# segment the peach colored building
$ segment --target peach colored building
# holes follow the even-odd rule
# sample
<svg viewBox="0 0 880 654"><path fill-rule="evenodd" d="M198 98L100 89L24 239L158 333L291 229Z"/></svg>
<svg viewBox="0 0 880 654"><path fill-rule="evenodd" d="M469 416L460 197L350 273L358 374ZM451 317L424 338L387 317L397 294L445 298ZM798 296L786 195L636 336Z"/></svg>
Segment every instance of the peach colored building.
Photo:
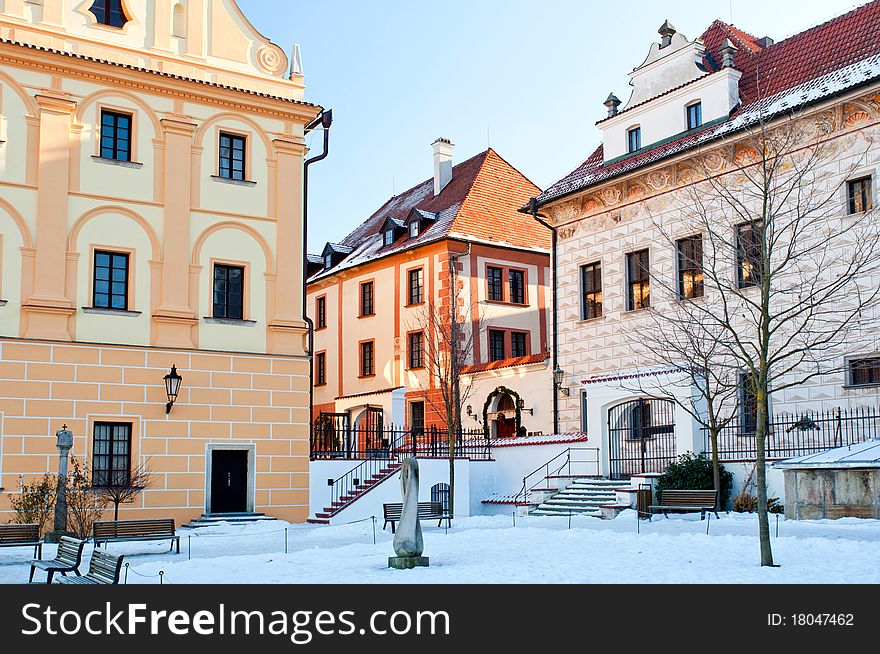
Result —
<svg viewBox="0 0 880 654"><path fill-rule="evenodd" d="M389 427L409 429L445 425L436 377L428 372L425 311L431 303L443 309L456 300L460 318L473 336L472 356L463 383L467 396L463 427L471 431L486 428L492 437L552 431L551 393L552 385L549 356L550 284L550 231L517 210L541 191L492 149L453 166L453 144L438 138L434 145L434 177L392 198L339 244L327 244L322 254L309 256L308 312L315 325L314 393L313 418L330 417L355 429ZM450 292L452 271L457 284L457 298Z"/></svg>
<svg viewBox="0 0 880 654"><path fill-rule="evenodd" d="M72 455L87 460L97 479L115 478L147 460L158 482L122 513L123 517L174 516L180 523L204 513L261 512L300 522L308 513L308 330L302 314L302 267L297 256L278 256L302 251L302 181L305 133L322 109L305 101L299 49L291 57L256 31L233 0L76 0L5 0L0 3L0 523L9 518L9 499L23 481L57 469L56 430L66 423L76 436ZM163 378L174 365L183 377L181 394L168 415Z"/></svg>

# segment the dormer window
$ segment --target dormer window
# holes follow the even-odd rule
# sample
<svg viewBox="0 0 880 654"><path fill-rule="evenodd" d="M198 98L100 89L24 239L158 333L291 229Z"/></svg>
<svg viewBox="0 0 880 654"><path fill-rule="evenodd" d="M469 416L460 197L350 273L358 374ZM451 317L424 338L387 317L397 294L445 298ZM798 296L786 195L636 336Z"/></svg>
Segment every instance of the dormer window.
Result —
<svg viewBox="0 0 880 654"><path fill-rule="evenodd" d="M325 270L330 270L333 266L332 254L327 254L324 258L324 266Z"/></svg>
<svg viewBox="0 0 880 654"><path fill-rule="evenodd" d="M384 234L384 245L389 246L393 244L395 240L395 233L393 229L387 229Z"/></svg>
<svg viewBox="0 0 880 654"><path fill-rule="evenodd" d="M686 119L687 129L690 130L700 127L702 124L702 107L701 102L696 102L686 106Z"/></svg>
<svg viewBox="0 0 880 654"><path fill-rule="evenodd" d="M418 221L415 221L410 224L409 229L409 235L411 239L418 237L420 230L420 225Z"/></svg>
<svg viewBox="0 0 880 654"><path fill-rule="evenodd" d="M628 152L631 153L641 149L641 127L632 127L627 132L627 144Z"/></svg>
<svg viewBox="0 0 880 654"><path fill-rule="evenodd" d="M117 28L122 28L129 20L125 13L121 0L95 0L90 8L91 13L94 15L98 23L104 25Z"/></svg>

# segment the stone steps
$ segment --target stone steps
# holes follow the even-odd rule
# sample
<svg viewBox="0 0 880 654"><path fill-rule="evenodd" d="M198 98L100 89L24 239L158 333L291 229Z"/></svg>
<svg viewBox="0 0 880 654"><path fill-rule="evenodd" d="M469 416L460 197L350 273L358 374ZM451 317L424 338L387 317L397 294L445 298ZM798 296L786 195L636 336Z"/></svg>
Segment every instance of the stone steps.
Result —
<svg viewBox="0 0 880 654"><path fill-rule="evenodd" d="M552 516L585 515L602 518L600 507L616 502L616 489L622 485L620 481L596 478L566 477L562 482L568 482L567 486L547 497L532 511L529 515L542 516Z"/></svg>
<svg viewBox="0 0 880 654"><path fill-rule="evenodd" d="M204 514L200 517L183 526L189 528L200 528L212 526L224 522L238 524L244 524L265 521L275 521L276 518L260 513L231 513L227 514Z"/></svg>

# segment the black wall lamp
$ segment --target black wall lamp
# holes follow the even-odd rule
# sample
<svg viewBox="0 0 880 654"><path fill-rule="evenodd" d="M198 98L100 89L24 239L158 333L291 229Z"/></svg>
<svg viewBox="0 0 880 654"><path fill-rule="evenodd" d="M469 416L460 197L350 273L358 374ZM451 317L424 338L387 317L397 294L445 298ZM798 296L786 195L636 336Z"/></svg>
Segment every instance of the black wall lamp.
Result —
<svg viewBox="0 0 880 654"><path fill-rule="evenodd" d="M168 401L166 405L166 415L170 413L172 408L178 397L183 377L178 374L176 367L173 365L170 373L165 376L164 379Z"/></svg>
<svg viewBox="0 0 880 654"><path fill-rule="evenodd" d="M534 414L534 409L532 408L525 408L525 403L523 399L519 397L518 402L518 409L522 412L527 412L531 415L533 416Z"/></svg>
<svg viewBox="0 0 880 654"><path fill-rule="evenodd" d="M571 392L569 388L563 386L565 374L561 368L557 366L557 367L553 372L554 383L561 393L566 396L570 396Z"/></svg>

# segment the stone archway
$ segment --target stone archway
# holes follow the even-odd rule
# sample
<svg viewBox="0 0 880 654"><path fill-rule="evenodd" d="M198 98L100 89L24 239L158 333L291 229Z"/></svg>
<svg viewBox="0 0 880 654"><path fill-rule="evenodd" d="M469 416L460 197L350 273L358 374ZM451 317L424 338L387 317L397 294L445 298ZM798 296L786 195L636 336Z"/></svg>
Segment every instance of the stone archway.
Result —
<svg viewBox="0 0 880 654"><path fill-rule="evenodd" d="M521 420L520 397L517 392L505 387L498 387L488 396L483 409L483 418L484 430L487 436L496 437L514 437L521 431Z"/></svg>

